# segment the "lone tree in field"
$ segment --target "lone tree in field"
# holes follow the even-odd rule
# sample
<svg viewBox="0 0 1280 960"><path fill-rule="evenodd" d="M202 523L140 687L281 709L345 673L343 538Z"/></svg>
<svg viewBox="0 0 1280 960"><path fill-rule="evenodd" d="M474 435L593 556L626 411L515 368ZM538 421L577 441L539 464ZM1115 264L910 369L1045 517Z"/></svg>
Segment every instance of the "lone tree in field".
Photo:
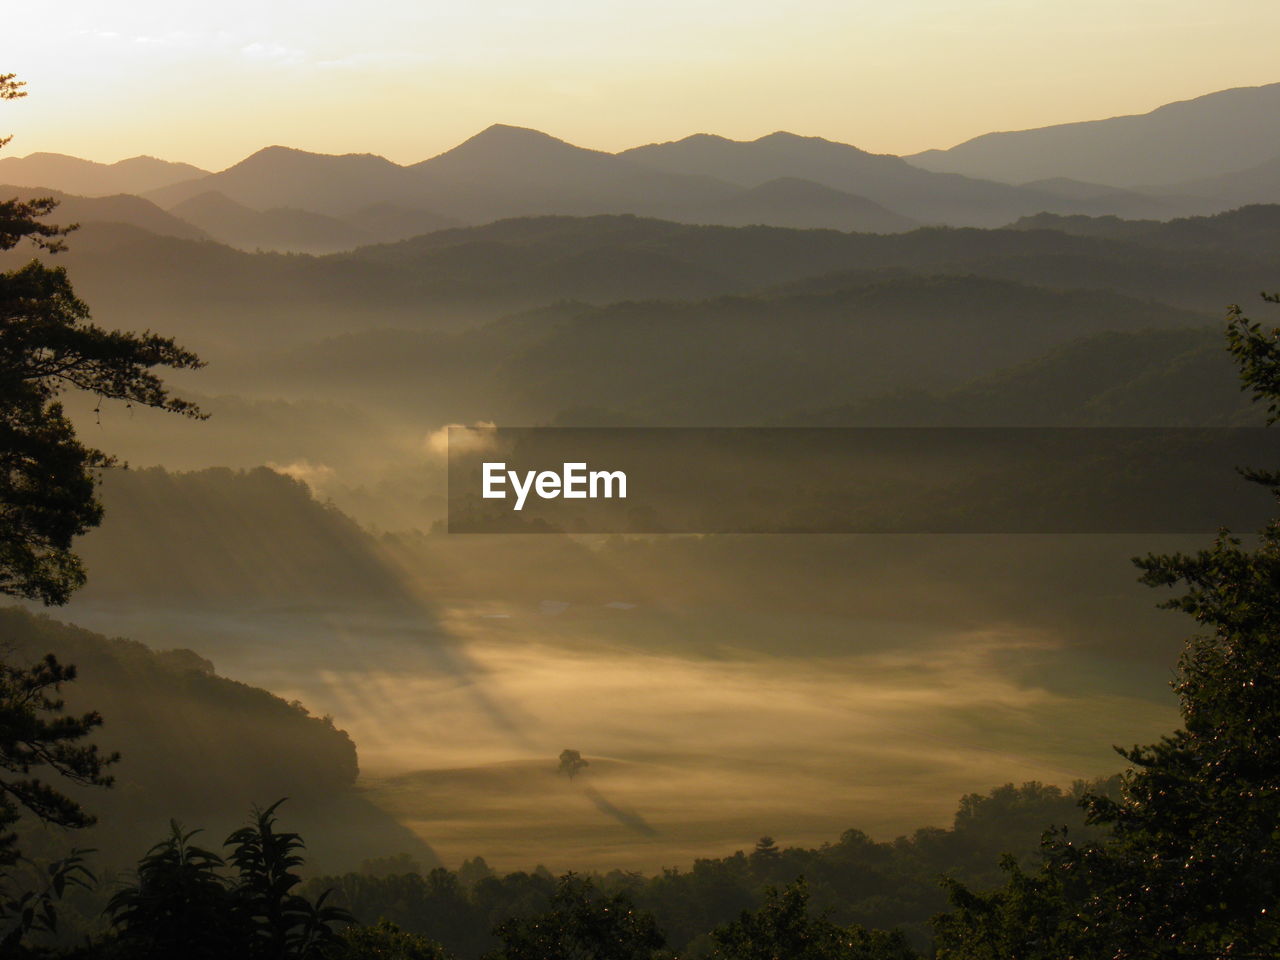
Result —
<svg viewBox="0 0 1280 960"><path fill-rule="evenodd" d="M578 750L566 749L559 755L559 765L556 772L572 780L584 769L589 766L589 762L583 758Z"/></svg>

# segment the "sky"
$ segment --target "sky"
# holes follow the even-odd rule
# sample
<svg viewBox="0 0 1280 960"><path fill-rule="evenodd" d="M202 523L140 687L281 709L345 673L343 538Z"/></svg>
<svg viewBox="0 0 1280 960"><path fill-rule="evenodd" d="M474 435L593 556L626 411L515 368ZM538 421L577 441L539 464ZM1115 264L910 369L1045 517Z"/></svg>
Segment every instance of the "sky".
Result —
<svg viewBox="0 0 1280 960"><path fill-rule="evenodd" d="M7 5L0 30L0 72L15 72L28 83L28 98L0 106L0 131L15 134L11 156L50 150L107 162L144 153L220 170L265 145L279 144L326 153L373 152L405 164L434 156L495 122L534 127L579 145L612 151L704 131L747 140L781 129L848 142L872 151L902 154L949 146L982 133L1148 111L1164 103L1224 89L1279 81L1273 38L1280 30L1280 5L1273 0L675 0L471 0L465 4L425 0L221 0L217 4L172 0L61 0L56 4Z"/></svg>

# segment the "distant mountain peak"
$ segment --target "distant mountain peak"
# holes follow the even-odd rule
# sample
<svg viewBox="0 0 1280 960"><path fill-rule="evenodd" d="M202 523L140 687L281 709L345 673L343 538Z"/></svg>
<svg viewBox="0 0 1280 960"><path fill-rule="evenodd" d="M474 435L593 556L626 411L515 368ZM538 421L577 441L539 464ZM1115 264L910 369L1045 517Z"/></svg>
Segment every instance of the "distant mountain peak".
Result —
<svg viewBox="0 0 1280 960"><path fill-rule="evenodd" d="M307 153L307 151L278 144L264 146L243 159L247 160L260 156L283 155L294 155Z"/></svg>
<svg viewBox="0 0 1280 960"><path fill-rule="evenodd" d="M486 136L508 136L531 137L544 140L554 140L558 139L534 128L502 123L493 123L471 139Z"/></svg>
<svg viewBox="0 0 1280 960"><path fill-rule="evenodd" d="M389 160L379 155L368 153L326 154L276 144L261 148L222 173L255 171L270 176L282 176L309 170L323 176L320 171L355 168L376 171L385 170L393 173L403 169Z"/></svg>
<svg viewBox="0 0 1280 960"><path fill-rule="evenodd" d="M19 158L8 158L26 161L49 160L71 160L78 163L93 164L96 162L75 157L71 155L56 152L44 151L36 151Z"/></svg>
<svg viewBox="0 0 1280 960"><path fill-rule="evenodd" d="M704 133L700 132L685 137L675 142L680 143L692 144L701 143L714 143L721 144L734 142L731 139L717 134Z"/></svg>
<svg viewBox="0 0 1280 960"><path fill-rule="evenodd" d="M241 163L261 157L279 157L283 156L334 159L372 159L390 164L392 162L379 155L367 152L338 154L329 154L276 144L261 148L248 156Z"/></svg>
<svg viewBox="0 0 1280 960"><path fill-rule="evenodd" d="M440 156L444 157L457 154L469 154L481 151L496 150L509 151L514 149L535 150L564 150L595 154L601 152L578 147L544 132L532 128L498 123L491 125Z"/></svg>
<svg viewBox="0 0 1280 960"><path fill-rule="evenodd" d="M786 131L781 130L759 137L755 142L759 143L780 142L808 142L824 140L824 138L809 136L810 137L803 136Z"/></svg>
<svg viewBox="0 0 1280 960"><path fill-rule="evenodd" d="M523 183L530 177L573 182L584 167L593 170L615 162L613 155L577 146L535 129L504 124L493 124L449 150L412 166L407 169L440 183L439 178L455 183L463 181L473 185L514 177ZM578 173L567 173L573 167Z"/></svg>
<svg viewBox="0 0 1280 960"><path fill-rule="evenodd" d="M205 175L207 171L186 163L167 161L149 156L132 157L111 163L104 163L53 152L34 152L23 157L0 156L0 180L19 185L49 187L82 196L107 196L119 194L138 194L183 180Z"/></svg>

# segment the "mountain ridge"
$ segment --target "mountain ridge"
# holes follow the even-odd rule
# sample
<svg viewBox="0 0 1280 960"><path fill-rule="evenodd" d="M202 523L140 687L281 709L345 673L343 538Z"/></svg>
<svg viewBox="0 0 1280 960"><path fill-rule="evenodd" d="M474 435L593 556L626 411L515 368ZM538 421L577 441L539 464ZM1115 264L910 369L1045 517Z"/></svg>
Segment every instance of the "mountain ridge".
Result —
<svg viewBox="0 0 1280 960"><path fill-rule="evenodd" d="M991 178L1011 184L1057 176L1130 188L1175 185L1183 181L1215 176L1280 157L1280 130L1273 121L1280 112L1280 82L1249 87L1234 87L1168 103L1143 113L983 134L946 149L924 151L904 158L922 169Z"/></svg>
<svg viewBox="0 0 1280 960"><path fill-rule="evenodd" d="M190 164L164 160L145 154L108 164L52 152L35 152L24 156L0 158L0 183L25 187L57 189L66 193L89 197L107 196L125 193L137 195L183 180L205 175L209 172Z"/></svg>

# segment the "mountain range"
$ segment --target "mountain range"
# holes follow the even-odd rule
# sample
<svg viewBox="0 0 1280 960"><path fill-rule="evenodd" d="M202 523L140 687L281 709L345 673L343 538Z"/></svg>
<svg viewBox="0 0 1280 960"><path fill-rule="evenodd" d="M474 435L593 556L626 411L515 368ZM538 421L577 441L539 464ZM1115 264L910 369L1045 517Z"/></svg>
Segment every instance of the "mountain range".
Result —
<svg viewBox="0 0 1280 960"><path fill-rule="evenodd" d="M60 257L100 322L108 326L162 326L211 363L199 376L200 391L262 400L305 397L308 403L374 405L411 418L425 408L445 422L534 422L594 406L638 422L760 422L906 389L948 388L1031 359L1081 336L1215 325L1227 304L1273 285L1280 244L1280 205L1164 222L1039 215L1002 230L921 228L903 234L873 235L766 227L700 226L626 216L517 218L324 256L247 253L204 239L161 236L133 225L87 223ZM318 445L289 442L291 458L338 456L332 435ZM0 268L21 263L25 253L0 255Z"/></svg>
<svg viewBox="0 0 1280 960"><path fill-rule="evenodd" d="M1145 114L1063 124L1028 130L984 134L946 150L929 150L906 158L916 166L933 171L955 173L1018 184L1045 178L1062 177L1117 187L1160 188L1179 194L1186 184L1251 168L1280 158L1280 82L1256 87L1234 88L1162 106Z"/></svg>
<svg viewBox="0 0 1280 960"><path fill-rule="evenodd" d="M924 225L996 227L1042 213L1165 220L1280 199L1280 84L1223 91L1134 116L985 135L952 148L904 157L871 153L848 144L780 131L745 142L703 133L612 153L582 148L535 130L498 123L435 157L405 166L372 154L325 155L281 146L269 146L217 173L144 156L106 165L49 153L0 160L0 183L98 199L120 194L138 195L208 237L241 249L323 253L400 240L440 229L526 216L630 214L690 224L761 225L891 234ZM116 211L127 221L154 231L157 213ZM112 213L102 206L91 212L100 219ZM194 236L171 225L171 235Z"/></svg>
<svg viewBox="0 0 1280 960"><path fill-rule="evenodd" d="M106 164L55 153L40 152L21 157L0 157L0 183L29 187L55 188L67 193L90 197L106 196L123 193L140 194L182 181L208 175L207 171L190 164L166 161L147 156L140 156Z"/></svg>
<svg viewBox="0 0 1280 960"><path fill-rule="evenodd" d="M1273 288L1280 241L1280 206L1265 206L1209 217L1162 222L1067 218L1021 221L1017 229L921 228L902 234L875 235L763 227L699 226L627 216L517 218L479 226L440 230L408 240L319 257L243 252L206 240L160 235L138 225L86 222L60 258L103 323L125 326L161 325L211 357L245 349L245 343L274 344L375 328L452 331L522 311L567 301L600 306L620 301L693 300L758 293L817 296L907 274L930 276L976 276L1054 289L1107 290L1142 300L1154 300L1214 318L1245 292ZM0 255L0 267L20 264L28 254L18 250Z"/></svg>

